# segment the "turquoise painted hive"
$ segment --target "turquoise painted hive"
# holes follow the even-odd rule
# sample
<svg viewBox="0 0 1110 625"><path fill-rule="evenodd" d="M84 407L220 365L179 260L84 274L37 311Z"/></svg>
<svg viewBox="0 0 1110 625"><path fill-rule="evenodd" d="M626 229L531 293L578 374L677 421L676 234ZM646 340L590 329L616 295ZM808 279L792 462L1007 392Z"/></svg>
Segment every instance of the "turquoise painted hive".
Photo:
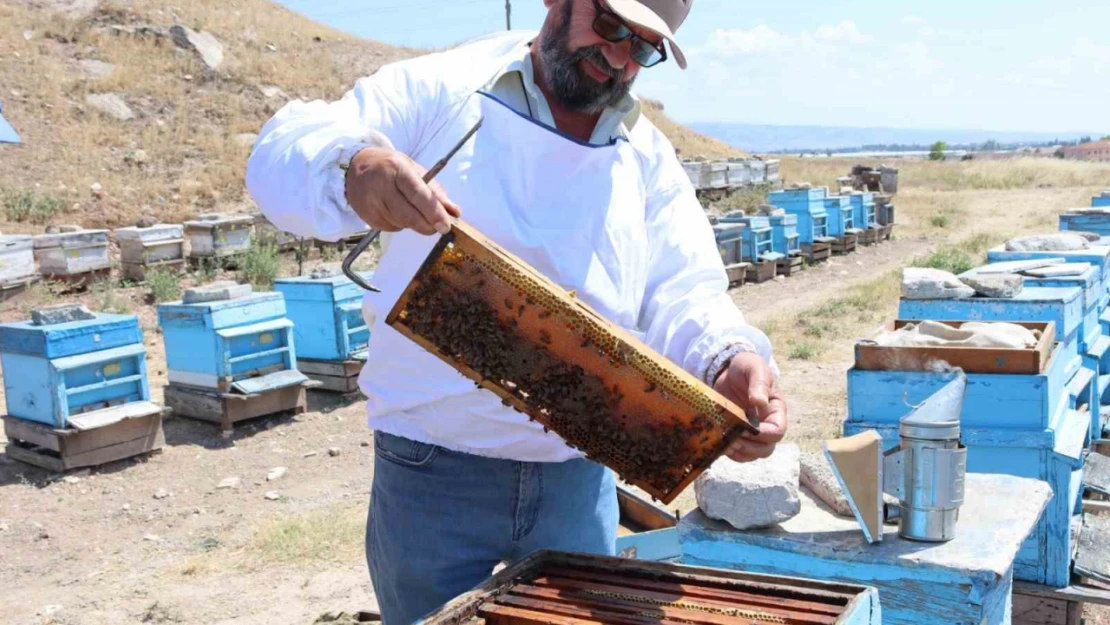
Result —
<svg viewBox="0 0 1110 625"><path fill-rule="evenodd" d="M92 313L88 318L62 322L37 324L31 321L0 324L0 360L2 364L7 411L10 416L64 428L68 418L87 412L131 402L150 400L142 333L135 315Z"/></svg>

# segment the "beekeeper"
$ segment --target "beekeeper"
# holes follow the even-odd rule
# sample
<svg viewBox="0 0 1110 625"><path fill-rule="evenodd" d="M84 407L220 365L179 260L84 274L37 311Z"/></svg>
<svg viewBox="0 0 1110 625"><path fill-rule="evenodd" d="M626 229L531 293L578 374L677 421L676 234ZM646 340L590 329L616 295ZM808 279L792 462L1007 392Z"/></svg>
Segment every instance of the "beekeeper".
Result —
<svg viewBox="0 0 1110 625"><path fill-rule="evenodd" d="M385 316L452 218L459 216L621 326L761 419L760 434L736 442L726 453L739 462L768 456L786 431L786 405L774 381L772 349L765 335L747 323L726 292L727 281L710 226L670 142L645 116L630 87L639 72L668 61L687 66L673 33L687 17L692 0L543 0L548 10L541 32L495 34L446 51L385 66L333 103L291 101L264 126L248 163L247 186L262 210L280 229L331 241L372 227L384 230L384 253L373 280L382 292L365 296L364 311L373 322L368 361L360 376L375 440L375 462L366 543L372 580L386 625L408 623L481 582L497 564L542 548L612 554L618 521L614 476L520 414L384 323ZM421 181L425 170L445 155L481 117L485 123L430 185Z"/></svg>

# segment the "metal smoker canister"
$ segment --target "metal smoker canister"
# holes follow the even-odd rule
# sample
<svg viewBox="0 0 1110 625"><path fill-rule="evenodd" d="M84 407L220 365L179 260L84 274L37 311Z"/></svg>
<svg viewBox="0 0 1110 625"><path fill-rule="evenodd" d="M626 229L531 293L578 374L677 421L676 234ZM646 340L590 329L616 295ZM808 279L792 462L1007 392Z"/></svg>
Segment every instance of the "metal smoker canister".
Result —
<svg viewBox="0 0 1110 625"><path fill-rule="evenodd" d="M899 535L906 539L931 542L941 542L953 539L960 506L963 502L966 470L966 448L960 444L960 429L959 418L966 379L962 374L924 404L902 419L900 425L900 446L885 453L883 471L884 491L900 500Z"/></svg>

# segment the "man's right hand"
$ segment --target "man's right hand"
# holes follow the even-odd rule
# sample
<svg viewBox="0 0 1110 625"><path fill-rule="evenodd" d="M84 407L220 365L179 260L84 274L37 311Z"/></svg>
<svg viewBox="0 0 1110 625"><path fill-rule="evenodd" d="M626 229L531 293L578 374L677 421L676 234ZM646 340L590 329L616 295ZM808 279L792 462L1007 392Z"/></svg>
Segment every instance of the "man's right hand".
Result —
<svg viewBox="0 0 1110 625"><path fill-rule="evenodd" d="M427 171L405 154L385 148L366 148L357 153L351 162L346 174L346 193L348 201L356 213L372 228L387 232L411 229L423 235L444 234L450 230L450 218L461 216L461 209L449 199L444 189L436 182L426 183L421 179Z"/></svg>

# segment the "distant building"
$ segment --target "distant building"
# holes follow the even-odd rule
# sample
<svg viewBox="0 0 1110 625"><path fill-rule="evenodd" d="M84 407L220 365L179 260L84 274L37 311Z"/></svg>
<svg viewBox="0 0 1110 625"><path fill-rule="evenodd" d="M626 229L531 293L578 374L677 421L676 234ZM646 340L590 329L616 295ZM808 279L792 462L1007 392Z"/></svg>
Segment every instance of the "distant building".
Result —
<svg viewBox="0 0 1110 625"><path fill-rule="evenodd" d="M1079 160L1110 162L1110 140L1100 140L1062 148L1064 158Z"/></svg>

